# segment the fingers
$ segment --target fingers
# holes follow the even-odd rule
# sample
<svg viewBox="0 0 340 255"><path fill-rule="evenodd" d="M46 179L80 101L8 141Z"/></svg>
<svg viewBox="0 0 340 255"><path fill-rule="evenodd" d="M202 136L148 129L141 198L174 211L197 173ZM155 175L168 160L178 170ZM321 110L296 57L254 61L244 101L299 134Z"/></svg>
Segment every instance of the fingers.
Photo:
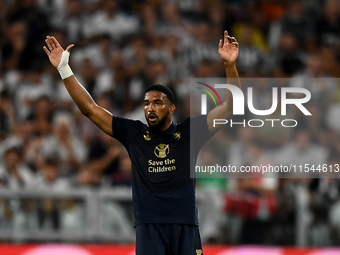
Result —
<svg viewBox="0 0 340 255"><path fill-rule="evenodd" d="M236 42L236 41L235 37L230 37L229 34L226 38L226 39L228 43L232 43Z"/></svg>
<svg viewBox="0 0 340 255"><path fill-rule="evenodd" d="M234 37L229 36L228 32L226 29L224 32L224 43L229 43L233 44L235 41L237 44L236 38Z"/></svg>
<svg viewBox="0 0 340 255"><path fill-rule="evenodd" d="M230 37L229 35L229 42L234 43L232 42L236 42L236 41L235 37Z"/></svg>
<svg viewBox="0 0 340 255"><path fill-rule="evenodd" d="M240 47L239 46L238 42L233 42L232 44L236 46L236 47Z"/></svg>
<svg viewBox="0 0 340 255"><path fill-rule="evenodd" d="M219 49L222 49L223 45L223 43L222 39L220 39L219 44Z"/></svg>
<svg viewBox="0 0 340 255"><path fill-rule="evenodd" d="M61 47L59 43L53 35L51 38L51 43L53 44L54 48L56 48Z"/></svg>
<svg viewBox="0 0 340 255"><path fill-rule="evenodd" d="M49 50L48 50L46 46L43 46L44 51L45 51L48 56L51 54Z"/></svg>
<svg viewBox="0 0 340 255"><path fill-rule="evenodd" d="M51 41L51 37L49 36L47 36L45 41L48 47L49 51L53 51L54 47L54 46Z"/></svg>
<svg viewBox="0 0 340 255"><path fill-rule="evenodd" d="M69 52L70 52L71 48L74 47L74 44L70 44L72 45L67 46L66 50Z"/></svg>
<svg viewBox="0 0 340 255"><path fill-rule="evenodd" d="M228 32L226 29L224 32L224 43L223 41L224 44L228 42L228 36L229 38Z"/></svg>
<svg viewBox="0 0 340 255"><path fill-rule="evenodd" d="M228 31L226 30L225 29L224 34L225 40L228 36Z"/></svg>

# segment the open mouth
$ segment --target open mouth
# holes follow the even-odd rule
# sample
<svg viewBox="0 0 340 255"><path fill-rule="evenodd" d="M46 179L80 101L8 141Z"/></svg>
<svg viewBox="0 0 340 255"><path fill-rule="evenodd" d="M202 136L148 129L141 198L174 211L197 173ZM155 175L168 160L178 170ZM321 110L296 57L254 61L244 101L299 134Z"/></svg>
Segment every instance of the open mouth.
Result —
<svg viewBox="0 0 340 255"><path fill-rule="evenodd" d="M148 116L148 120L151 122L155 122L157 120L158 116L156 114L152 113L151 112Z"/></svg>

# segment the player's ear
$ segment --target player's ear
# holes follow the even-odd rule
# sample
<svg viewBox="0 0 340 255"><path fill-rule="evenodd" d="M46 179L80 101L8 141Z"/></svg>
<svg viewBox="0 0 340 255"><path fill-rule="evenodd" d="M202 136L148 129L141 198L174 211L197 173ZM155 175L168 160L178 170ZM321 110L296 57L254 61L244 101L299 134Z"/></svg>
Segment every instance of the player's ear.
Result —
<svg viewBox="0 0 340 255"><path fill-rule="evenodd" d="M173 114L174 110L175 112L176 106L173 104L171 104L169 108L170 115L171 114Z"/></svg>

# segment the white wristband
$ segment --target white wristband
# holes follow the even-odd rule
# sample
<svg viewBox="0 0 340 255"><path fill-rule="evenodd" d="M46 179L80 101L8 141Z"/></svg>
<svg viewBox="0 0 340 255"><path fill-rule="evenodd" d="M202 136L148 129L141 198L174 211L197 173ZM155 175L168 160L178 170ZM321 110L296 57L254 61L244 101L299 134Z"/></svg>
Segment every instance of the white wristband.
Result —
<svg viewBox="0 0 340 255"><path fill-rule="evenodd" d="M69 65L67 65L63 67L56 69L58 70L60 75L62 79L65 79L73 75L73 73Z"/></svg>
<svg viewBox="0 0 340 255"><path fill-rule="evenodd" d="M62 54L61 60L57 68L57 69L59 72L62 79L65 79L73 75L73 73L69 65L68 66L69 57L70 53L69 52L65 50Z"/></svg>

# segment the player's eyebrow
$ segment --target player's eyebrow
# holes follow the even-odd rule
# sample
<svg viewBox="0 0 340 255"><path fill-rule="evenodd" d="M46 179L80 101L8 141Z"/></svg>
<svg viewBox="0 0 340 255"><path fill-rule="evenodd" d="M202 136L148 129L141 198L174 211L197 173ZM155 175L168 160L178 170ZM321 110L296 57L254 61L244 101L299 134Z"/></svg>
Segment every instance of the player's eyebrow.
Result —
<svg viewBox="0 0 340 255"><path fill-rule="evenodd" d="M156 102L164 102L164 100L160 99L156 99L152 100L154 99L148 100L150 99L146 99L145 98L144 103L147 102L151 102L149 101Z"/></svg>

